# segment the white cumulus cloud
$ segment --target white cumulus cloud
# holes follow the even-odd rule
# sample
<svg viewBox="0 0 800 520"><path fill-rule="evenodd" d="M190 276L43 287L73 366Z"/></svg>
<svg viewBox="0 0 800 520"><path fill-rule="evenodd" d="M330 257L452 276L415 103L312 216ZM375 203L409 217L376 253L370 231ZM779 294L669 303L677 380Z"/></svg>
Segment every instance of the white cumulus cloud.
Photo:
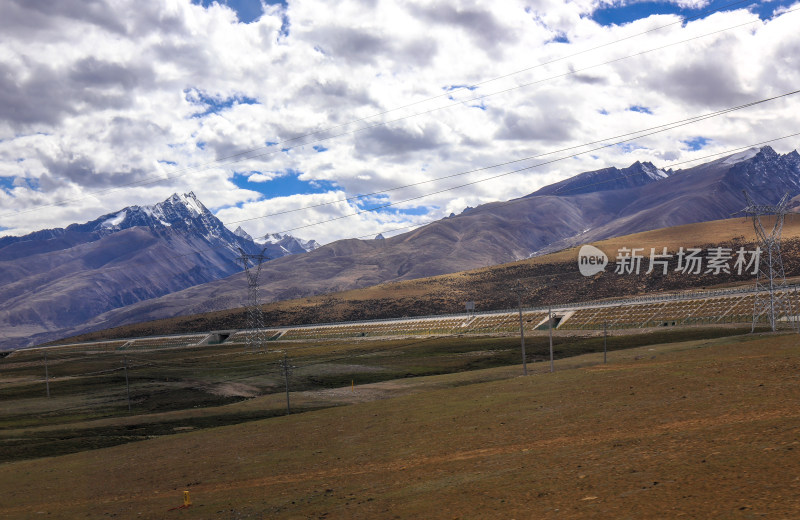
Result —
<svg viewBox="0 0 800 520"><path fill-rule="evenodd" d="M544 185L587 170L648 160L663 168L712 153L796 132L797 95L616 146L592 150L616 136L795 90L800 83L800 4L781 4L772 19L761 20L747 6L685 22L675 15L654 15L624 24L602 26L588 16L597 8L623 4L582 0L412 2L343 0L334 5L316 0L264 6L264 15L248 24L240 22L235 11L220 2L206 7L184 0L137 2L130 0L66 0L53 3L1 0L3 41L0 59L0 234L16 234L88 220L132 204L152 204L176 192L192 191L225 222L239 223L253 236L294 229L293 234L323 242L417 225L486 202L522 196ZM676 0L681 7L705 7L706 0ZM797 148L796 139L774 143L779 151ZM702 137L706 147L693 151L685 142ZM383 203L393 205L375 213L363 210ZM365 201L351 197L386 191Z"/></svg>

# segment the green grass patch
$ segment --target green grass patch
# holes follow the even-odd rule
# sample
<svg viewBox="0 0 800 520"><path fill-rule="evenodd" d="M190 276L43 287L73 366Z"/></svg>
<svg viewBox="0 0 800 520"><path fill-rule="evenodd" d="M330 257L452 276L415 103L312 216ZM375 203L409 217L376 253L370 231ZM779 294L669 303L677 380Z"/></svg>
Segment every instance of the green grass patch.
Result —
<svg viewBox="0 0 800 520"><path fill-rule="evenodd" d="M8 461L81 451L179 432L181 428L207 428L267 418L284 412L273 404L270 410L223 413L210 412L210 417L160 422L130 428L121 426L70 429L69 425L97 419L214 408L243 401L252 396L284 393L284 381L278 362L283 356L282 352L253 354L221 345L202 348L155 351L128 357L131 412L127 408L125 372L119 369L126 359L120 354L89 356L77 351L71 358L63 354L50 365L50 399L46 398L44 380L28 382L23 380L44 367L31 364L30 356L12 356L2 360L3 375L15 374L0 385L0 430L4 431L0 460ZM290 391L319 390L417 377L466 372L522 364L519 337L448 336L431 338L411 338L382 341L373 340L270 343L275 349L285 348L291 364L296 367L290 379ZM609 352L655 344L714 339L749 333L749 326L661 329L639 334L622 333L608 336L607 345ZM554 358L559 359L603 351L603 336L566 336L559 333L553 337ZM549 340L547 334L526 337L527 362L549 360ZM25 430L43 426L57 427L46 432L39 430L29 435ZM294 413L315 408L296 408Z"/></svg>
<svg viewBox="0 0 800 520"><path fill-rule="evenodd" d="M141 424L83 429L62 429L43 432L27 432L24 437L6 438L0 437L0 463L67 454L107 447L185 432L231 425L285 415L285 409L275 409L250 412L241 412ZM325 407L296 407L291 412L298 413L320 409Z"/></svg>

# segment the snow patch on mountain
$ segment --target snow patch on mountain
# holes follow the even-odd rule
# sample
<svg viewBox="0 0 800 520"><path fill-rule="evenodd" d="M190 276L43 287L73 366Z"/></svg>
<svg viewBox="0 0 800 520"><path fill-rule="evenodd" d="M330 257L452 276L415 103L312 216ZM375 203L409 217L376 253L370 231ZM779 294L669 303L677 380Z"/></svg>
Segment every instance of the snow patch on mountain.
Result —
<svg viewBox="0 0 800 520"><path fill-rule="evenodd" d="M756 156L761 150L757 148L750 148L748 150L734 154L726 158L721 162L724 164L734 164L748 160Z"/></svg>
<svg viewBox="0 0 800 520"><path fill-rule="evenodd" d="M261 244L277 244L284 239L284 236L289 237L292 235L282 235L279 233L274 233L272 234L268 234L260 238L255 239L256 243Z"/></svg>
<svg viewBox="0 0 800 520"><path fill-rule="evenodd" d="M181 203L195 215L201 215L208 212L208 211L199 201L196 197L193 192L181 195L175 194L169 199L172 201Z"/></svg>
<svg viewBox="0 0 800 520"><path fill-rule="evenodd" d="M106 228L110 228L118 226L124 221L127 215L127 211L123 210L114 216L114 217L104 221L101 225L101 227Z"/></svg>
<svg viewBox="0 0 800 520"><path fill-rule="evenodd" d="M649 162L641 162L637 161L628 167L620 169L613 167L583 173L551 185L546 186L528 196L546 195L567 196L596 192L627 189L664 180L672 175L674 171L661 169Z"/></svg>
<svg viewBox="0 0 800 520"><path fill-rule="evenodd" d="M193 192L181 194L175 193L165 200L153 205L131 206L115 213L106 215L97 220L77 226L88 231L95 230L106 234L137 226L149 227L155 231L171 228L175 231L196 236L217 247L226 249L238 255L240 254L239 248L254 252L261 246L269 258L274 258L311 251L321 246L316 241L299 239L288 234L273 233L256 240L240 226L235 231L231 231L212 213L200 202Z"/></svg>
<svg viewBox="0 0 800 520"><path fill-rule="evenodd" d="M646 162L641 164L641 168L644 174L648 176L651 179L657 181L669 177L670 173L662 169L657 168L651 162Z"/></svg>
<svg viewBox="0 0 800 520"><path fill-rule="evenodd" d="M312 251L322 246L313 239L309 240L305 240L297 238L296 239L301 246L301 247L307 251Z"/></svg>

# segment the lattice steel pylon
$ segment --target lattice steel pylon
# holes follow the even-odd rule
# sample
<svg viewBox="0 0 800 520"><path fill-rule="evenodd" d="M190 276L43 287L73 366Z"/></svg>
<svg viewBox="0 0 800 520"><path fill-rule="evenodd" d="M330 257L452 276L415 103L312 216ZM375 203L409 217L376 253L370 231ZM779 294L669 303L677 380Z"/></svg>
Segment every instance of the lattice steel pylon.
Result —
<svg viewBox="0 0 800 520"><path fill-rule="evenodd" d="M751 332L755 330L756 323L763 314L767 313L771 330L775 332L777 323L783 315L793 330L798 331L797 321L793 311L782 261L780 245L782 228L788 211L789 193L785 194L781 200L775 205L756 204L748 194L744 192L747 203L747 207L742 211L747 215L752 217L755 231L760 243L761 255L759 259L753 315ZM770 232L767 232L761 219L762 216L775 216L775 221Z"/></svg>
<svg viewBox="0 0 800 520"><path fill-rule="evenodd" d="M259 301L259 278L263 261L268 259L264 253L265 249L258 254L248 254L243 249L239 248L241 255L239 259L242 263L245 271L248 283L247 322L248 329L246 336L247 350L251 352L263 351L267 340L266 336L263 313Z"/></svg>

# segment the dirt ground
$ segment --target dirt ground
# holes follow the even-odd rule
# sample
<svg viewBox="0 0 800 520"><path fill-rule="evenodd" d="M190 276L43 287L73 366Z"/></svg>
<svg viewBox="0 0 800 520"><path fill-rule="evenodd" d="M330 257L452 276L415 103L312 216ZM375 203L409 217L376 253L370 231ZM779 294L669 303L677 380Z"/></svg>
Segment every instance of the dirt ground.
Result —
<svg viewBox="0 0 800 520"><path fill-rule="evenodd" d="M602 366L597 355L585 356L585 363L556 364L557 372L548 373L546 364L536 364L533 375L440 389L431 380L431 389L393 398L391 386L331 390L363 403L204 431L182 433L106 449L0 465L0 517L5 518L415 518L800 518L800 340L796 334L701 341L631 350ZM181 505L184 490L190 491L191 508L170 510ZM381 395L379 401L365 398L366 391Z"/></svg>

